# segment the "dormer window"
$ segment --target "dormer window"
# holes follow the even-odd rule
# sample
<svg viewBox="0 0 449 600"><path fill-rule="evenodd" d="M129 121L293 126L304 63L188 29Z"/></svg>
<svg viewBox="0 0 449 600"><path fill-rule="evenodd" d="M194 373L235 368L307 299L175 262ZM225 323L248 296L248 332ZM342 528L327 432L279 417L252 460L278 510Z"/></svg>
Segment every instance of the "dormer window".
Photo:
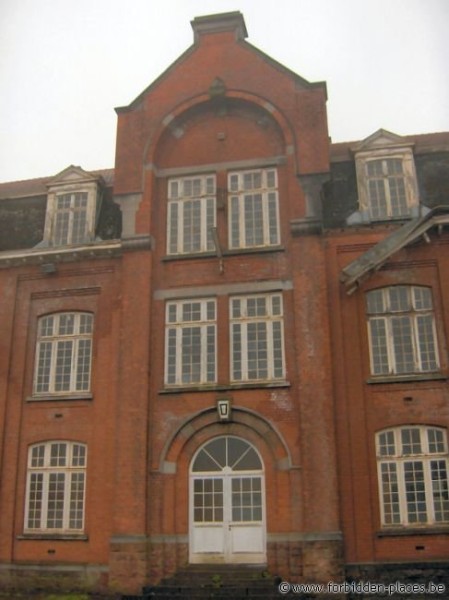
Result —
<svg viewBox="0 0 449 600"><path fill-rule="evenodd" d="M403 219L419 216L421 212L419 201L412 144L402 137L383 130L380 130L353 148L356 169L359 206L359 210L348 218L348 224L354 224Z"/></svg>
<svg viewBox="0 0 449 600"><path fill-rule="evenodd" d="M86 241L88 230L88 216L87 212L88 204L88 192L74 192L62 194L56 196L56 203L53 221L53 241L55 245L77 244Z"/></svg>
<svg viewBox="0 0 449 600"><path fill-rule="evenodd" d="M49 185L48 191L47 210L43 244L53 246L79 245L91 242L95 239L95 233L96 217L98 213L101 188L101 180L77 167L71 166L55 177Z"/></svg>
<svg viewBox="0 0 449 600"><path fill-rule="evenodd" d="M381 159L368 160L365 164L369 204L369 209L372 220L380 220L404 216L408 216L409 211L403 166L403 160L400 158L385 158Z"/></svg>

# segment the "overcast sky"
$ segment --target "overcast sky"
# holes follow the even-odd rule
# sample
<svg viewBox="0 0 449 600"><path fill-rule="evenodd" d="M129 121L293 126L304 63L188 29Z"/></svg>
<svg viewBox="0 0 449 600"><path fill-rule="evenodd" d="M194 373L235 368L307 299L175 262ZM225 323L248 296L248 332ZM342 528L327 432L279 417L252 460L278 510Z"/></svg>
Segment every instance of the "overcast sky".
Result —
<svg viewBox="0 0 449 600"><path fill-rule="evenodd" d="M0 182L54 175L72 163L89 170L114 167L116 120L114 107L127 105L194 42L190 22L195 16L239 10L243 13L248 31L248 41L309 81L327 81L329 129L333 142L363 139L381 127L402 135L449 130L449 0L126 0L0 0Z"/></svg>

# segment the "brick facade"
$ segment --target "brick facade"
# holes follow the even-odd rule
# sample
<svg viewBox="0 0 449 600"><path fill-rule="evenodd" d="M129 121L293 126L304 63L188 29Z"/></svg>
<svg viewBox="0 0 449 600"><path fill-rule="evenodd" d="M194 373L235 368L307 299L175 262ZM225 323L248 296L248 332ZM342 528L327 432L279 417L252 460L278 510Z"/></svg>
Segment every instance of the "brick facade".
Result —
<svg viewBox="0 0 449 600"><path fill-rule="evenodd" d="M408 221L352 226L358 205L352 145L329 145L325 83L309 83L247 43L245 25L239 12L194 19L194 44L129 106L119 108L115 170L94 174L103 190L103 204L97 216L96 239L67 248L30 244L18 235L0 251L0 508L0 585L136 593L185 567L196 554L193 550L192 466L200 448L218 438L243 440L254 449L263 466L262 550L254 551L269 572L289 581L323 582L380 573L384 564L410 563L424 577L449 561L447 546L448 526L389 529L381 525L375 442L376 433L386 428L407 425L449 427L446 342L449 326L447 219L425 230L427 242L399 243L384 260L356 278L355 291L342 284L344 269L360 260ZM370 290L398 284L426 286L433 290L441 367L434 376L379 382L370 377L369 344L366 331L365 294ZM29 448L53 440L82 443L88 447L83 531L52 532L24 526ZM36 395L34 384L39 319L46 315L81 311L94 315L91 393L65 397ZM275 294L282 299L283 376L243 380L233 377L232 301L250 296L265 297ZM167 384L168 306L178 302L214 300L216 339L216 376L212 382ZM233 248L230 243L229 173L274 169L277 177L279 243ZM216 184L215 243L207 251L175 253L168 250L169 179L213 174ZM21 202L36 209L26 217L27 239L43 240L46 186L54 179L0 185L0 209L7 217L8 229ZM415 149L420 189L449 203L443 174L449 162L449 134L417 140ZM247 554L200 554L204 563L246 562ZM231 402L231 419L221 421L216 410L219 399Z"/></svg>

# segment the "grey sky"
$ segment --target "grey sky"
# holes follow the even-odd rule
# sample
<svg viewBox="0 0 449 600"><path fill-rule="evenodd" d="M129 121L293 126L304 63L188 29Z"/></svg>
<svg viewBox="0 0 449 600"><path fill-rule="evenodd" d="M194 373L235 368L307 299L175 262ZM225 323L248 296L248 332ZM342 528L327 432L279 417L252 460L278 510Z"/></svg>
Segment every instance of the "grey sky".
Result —
<svg viewBox="0 0 449 600"><path fill-rule="evenodd" d="M362 139L381 127L399 134L407 134L449 130L449 0L235 0L39 0L0 0L0 181L55 175L71 163L89 170L114 166L116 119L114 107L127 105L180 55L194 41L190 23L195 16L238 10L244 14L249 42L310 81L327 81L329 130L333 141Z"/></svg>

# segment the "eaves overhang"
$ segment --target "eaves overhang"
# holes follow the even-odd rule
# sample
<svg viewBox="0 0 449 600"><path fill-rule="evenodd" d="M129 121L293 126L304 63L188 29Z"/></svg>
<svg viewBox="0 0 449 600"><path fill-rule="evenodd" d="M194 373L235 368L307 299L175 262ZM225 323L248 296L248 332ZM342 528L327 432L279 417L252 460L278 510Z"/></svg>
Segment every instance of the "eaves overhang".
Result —
<svg viewBox="0 0 449 600"><path fill-rule="evenodd" d="M374 272L378 271L389 258L398 251L422 237L428 242L430 241L428 234L430 229L437 227L440 234L445 226L449 226L449 206L440 206L432 209L424 216L419 217L407 223L379 242L358 258L342 269L340 280L345 286L348 294L353 293L358 287L361 281L365 279Z"/></svg>
<svg viewBox="0 0 449 600"><path fill-rule="evenodd" d="M32 249L0 252L0 269L4 269L29 265L55 265L59 263L73 262L97 259L116 258L122 256L124 252L144 250L151 250L153 245L151 235L140 235L133 237L106 241L98 240L92 243L72 246L50 247L36 247Z"/></svg>

